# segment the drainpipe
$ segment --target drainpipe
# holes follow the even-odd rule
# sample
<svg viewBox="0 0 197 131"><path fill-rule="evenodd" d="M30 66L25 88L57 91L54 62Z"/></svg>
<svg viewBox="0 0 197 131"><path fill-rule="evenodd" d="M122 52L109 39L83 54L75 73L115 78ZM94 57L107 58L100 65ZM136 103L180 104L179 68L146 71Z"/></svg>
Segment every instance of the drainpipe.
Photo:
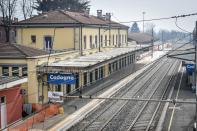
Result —
<svg viewBox="0 0 197 131"><path fill-rule="evenodd" d="M100 35L101 31L100 33L101 28L99 26L99 52L101 52L101 46L100 48L101 44L100 46L101 42L101 37L100 39L101 35L100 37L101 33Z"/></svg>
<svg viewBox="0 0 197 131"><path fill-rule="evenodd" d="M83 56L83 44L82 40L84 39L82 39L83 35L82 32L83 34L82 28L83 30L83 25L81 25L80 30L80 55Z"/></svg>

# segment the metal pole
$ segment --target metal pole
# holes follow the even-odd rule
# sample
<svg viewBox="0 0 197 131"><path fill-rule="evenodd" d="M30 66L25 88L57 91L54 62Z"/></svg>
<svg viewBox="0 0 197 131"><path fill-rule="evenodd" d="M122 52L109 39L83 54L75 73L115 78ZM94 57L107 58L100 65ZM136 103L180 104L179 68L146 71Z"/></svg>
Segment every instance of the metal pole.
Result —
<svg viewBox="0 0 197 131"><path fill-rule="evenodd" d="M154 29L152 27L152 59L154 54L153 53L154 48L153 50L154 44Z"/></svg>
<svg viewBox="0 0 197 131"><path fill-rule="evenodd" d="M164 50L164 43L163 34L163 30L162 32L162 50Z"/></svg>
<svg viewBox="0 0 197 131"><path fill-rule="evenodd" d="M101 52L101 37L100 32L101 28L99 26L99 52Z"/></svg>
<svg viewBox="0 0 197 131"><path fill-rule="evenodd" d="M143 34L144 32L144 18L145 12L142 12L143 16Z"/></svg>
<svg viewBox="0 0 197 131"><path fill-rule="evenodd" d="M195 45L195 87L197 84L197 79L196 75L197 71L197 66L196 68L197 64L197 22L196 20L196 25L195 32L194 36L193 36L195 40L194 39ZM197 103L196 105L196 115L195 119L196 117L196 122L195 122L197 125ZM196 89L196 102L197 100L197 87Z"/></svg>
<svg viewBox="0 0 197 131"><path fill-rule="evenodd" d="M82 30L83 26L81 24L80 31L80 55L83 56L83 44L82 39L83 41L82 36L83 38Z"/></svg>

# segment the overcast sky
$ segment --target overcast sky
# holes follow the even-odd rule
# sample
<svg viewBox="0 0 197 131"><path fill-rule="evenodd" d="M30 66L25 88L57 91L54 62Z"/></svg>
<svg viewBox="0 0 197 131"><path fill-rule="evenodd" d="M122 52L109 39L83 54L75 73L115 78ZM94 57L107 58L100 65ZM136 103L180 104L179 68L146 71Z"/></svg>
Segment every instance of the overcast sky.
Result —
<svg viewBox="0 0 197 131"><path fill-rule="evenodd" d="M97 15L96 14L96 10L98 9L102 9L104 13L109 12L113 13L113 15L112 19L117 21L117 18L120 22L121 21L142 20L143 18L142 11L146 12L145 17L145 19L158 18L165 17L169 17L177 15L188 14L193 13L197 13L197 0L90 0L91 2L91 14ZM186 30L191 31L193 30L195 25L195 21L197 21L197 16L191 16L193 17L182 18L178 19L178 25ZM156 25L156 29L178 30L180 31L175 25L175 19L171 20L155 21L152 22ZM142 30L142 23L139 23L139 26ZM132 24L131 22L130 24L126 24L131 26Z"/></svg>

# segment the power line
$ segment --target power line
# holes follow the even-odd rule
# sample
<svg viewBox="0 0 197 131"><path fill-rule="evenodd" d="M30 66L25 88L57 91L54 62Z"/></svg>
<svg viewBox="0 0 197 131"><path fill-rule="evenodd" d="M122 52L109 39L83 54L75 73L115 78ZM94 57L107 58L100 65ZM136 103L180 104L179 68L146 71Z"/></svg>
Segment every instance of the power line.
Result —
<svg viewBox="0 0 197 131"><path fill-rule="evenodd" d="M141 22L146 21L146 22L150 21L154 21L167 20L172 19L183 18L193 16L197 16L197 13L194 13L190 14L186 14L174 16L168 17L155 18L151 19L139 20L134 20L122 22L118 22L121 23L128 23L137 22Z"/></svg>
<svg viewBox="0 0 197 131"><path fill-rule="evenodd" d="M178 21L176 17L175 22L175 24L177 28L178 28L184 32L191 34L193 33L191 32L190 32L184 29L179 26L178 25Z"/></svg>
<svg viewBox="0 0 197 131"><path fill-rule="evenodd" d="M62 98L67 99L72 99L76 98L81 99L90 99L105 100L114 100L129 101L141 101L156 102L164 102L162 103L169 102L175 104L175 103L190 104L197 104L197 102L195 101L186 101L175 99L160 100L158 99L151 99L135 98L126 98L112 97L114 98L110 97L97 97L93 96L89 95L91 96L64 96L66 97L62 96L61 96Z"/></svg>

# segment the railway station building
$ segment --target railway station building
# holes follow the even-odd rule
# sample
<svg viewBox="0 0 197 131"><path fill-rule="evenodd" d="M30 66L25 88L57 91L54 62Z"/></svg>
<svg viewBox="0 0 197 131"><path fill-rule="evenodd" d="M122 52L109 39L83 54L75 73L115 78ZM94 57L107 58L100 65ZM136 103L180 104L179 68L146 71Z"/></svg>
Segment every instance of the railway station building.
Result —
<svg viewBox="0 0 197 131"><path fill-rule="evenodd" d="M97 16L93 16L89 14L89 10L87 10L83 13L60 10L55 10L15 23L16 31L16 37L17 45L34 49L45 51L46 53L29 56L25 58L27 68L28 86L27 84L28 100L29 103L47 103L51 99L58 101L62 101L57 95L66 95L80 90L87 86L88 86L113 74L113 72L120 70L125 67L131 65L135 66L136 56L142 53L150 51L151 47L146 45L142 47L130 44L128 44L128 27L126 26L112 21L108 12L104 16L101 9L97 11ZM27 52L31 52L31 50L27 50Z"/></svg>

